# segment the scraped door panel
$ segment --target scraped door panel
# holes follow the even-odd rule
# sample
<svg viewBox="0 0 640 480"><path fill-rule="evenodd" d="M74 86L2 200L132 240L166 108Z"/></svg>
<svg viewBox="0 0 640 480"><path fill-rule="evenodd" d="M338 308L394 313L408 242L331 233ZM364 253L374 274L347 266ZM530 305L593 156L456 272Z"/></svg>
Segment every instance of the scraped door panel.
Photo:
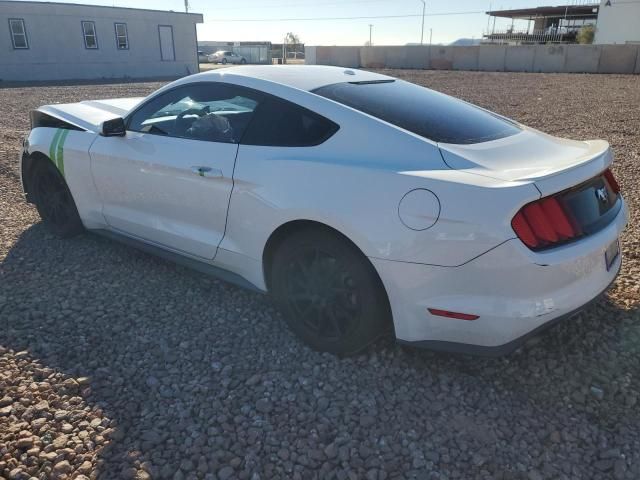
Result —
<svg viewBox="0 0 640 480"><path fill-rule="evenodd" d="M213 259L224 234L227 210L232 187L233 168L238 146L231 143L219 143L169 137L129 131L125 137L98 137L90 151L94 181L103 201L103 214L108 224L119 231L198 257Z"/></svg>

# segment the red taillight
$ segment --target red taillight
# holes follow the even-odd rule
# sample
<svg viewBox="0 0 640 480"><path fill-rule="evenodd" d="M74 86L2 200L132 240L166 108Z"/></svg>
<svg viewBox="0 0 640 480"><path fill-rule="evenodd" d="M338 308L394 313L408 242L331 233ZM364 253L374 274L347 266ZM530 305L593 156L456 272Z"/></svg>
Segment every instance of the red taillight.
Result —
<svg viewBox="0 0 640 480"><path fill-rule="evenodd" d="M599 175L580 184L548 197L543 198L530 203L521 208L512 219L511 224L514 231L526 246L533 250L539 250L556 246L597 231L610 223L620 207L619 196L620 188L611 171L607 169Z"/></svg>
<svg viewBox="0 0 640 480"><path fill-rule="evenodd" d="M606 169L604 173L604 176L612 190L617 194L620 192L620 188L618 183L617 182L610 169Z"/></svg>
<svg viewBox="0 0 640 480"><path fill-rule="evenodd" d="M556 197L548 197L529 204L522 208L514 217L511 223L514 230L520 239L529 247L533 249L541 248L579 236L579 231L575 228L563 206Z"/></svg>
<svg viewBox="0 0 640 480"><path fill-rule="evenodd" d="M520 239L529 247L534 248L538 246L539 242L521 211L519 211L513 219L512 222L512 226L514 230Z"/></svg>
<svg viewBox="0 0 640 480"><path fill-rule="evenodd" d="M561 238L570 238L574 236L575 232L570 222L566 213L562 208L558 200L554 197L551 197L541 200L541 206L547 217L555 230Z"/></svg>

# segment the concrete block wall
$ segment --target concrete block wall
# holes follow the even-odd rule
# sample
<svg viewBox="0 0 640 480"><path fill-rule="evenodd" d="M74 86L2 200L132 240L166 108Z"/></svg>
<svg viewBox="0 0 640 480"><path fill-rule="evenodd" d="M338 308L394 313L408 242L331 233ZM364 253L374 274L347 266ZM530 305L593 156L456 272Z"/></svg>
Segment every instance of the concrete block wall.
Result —
<svg viewBox="0 0 640 480"><path fill-rule="evenodd" d="M599 73L634 73L636 67L636 63L639 45L601 45L602 53L600 57L599 70L598 68Z"/></svg>
<svg viewBox="0 0 640 480"><path fill-rule="evenodd" d="M478 69L482 71L504 71L505 69L506 46L497 46L483 45L475 47L479 52L479 64Z"/></svg>
<svg viewBox="0 0 640 480"><path fill-rule="evenodd" d="M536 54L537 50L535 46L529 45L525 46L517 46L506 48L505 57L504 59L505 63L504 71L522 72L530 72L534 71L534 62L536 59Z"/></svg>
<svg viewBox="0 0 640 480"><path fill-rule="evenodd" d="M479 49L472 46L462 46L453 50L453 70L478 70L479 66Z"/></svg>
<svg viewBox="0 0 640 480"><path fill-rule="evenodd" d="M566 72L565 63L566 61L567 45L547 45L537 47L533 71L536 72L548 73L559 72Z"/></svg>
<svg viewBox="0 0 640 480"><path fill-rule="evenodd" d="M430 46L430 68L436 70L449 70L453 69L453 49L448 47L440 46Z"/></svg>
<svg viewBox="0 0 640 480"><path fill-rule="evenodd" d="M569 45L566 47L567 53L565 63L565 70L569 72L592 73L598 73L598 69L601 53L601 46L595 45Z"/></svg>
<svg viewBox="0 0 640 480"><path fill-rule="evenodd" d="M464 70L559 73L614 73L625 74L640 73L640 45L539 45L517 46L484 45L476 46L416 46L330 47L307 47L307 64L333 65L356 68L394 68L452 70Z"/></svg>
<svg viewBox="0 0 640 480"><path fill-rule="evenodd" d="M361 66L360 53L360 47L335 47L317 46L315 54L317 64L322 65L333 65L346 67L357 68ZM305 47L305 58L307 57Z"/></svg>

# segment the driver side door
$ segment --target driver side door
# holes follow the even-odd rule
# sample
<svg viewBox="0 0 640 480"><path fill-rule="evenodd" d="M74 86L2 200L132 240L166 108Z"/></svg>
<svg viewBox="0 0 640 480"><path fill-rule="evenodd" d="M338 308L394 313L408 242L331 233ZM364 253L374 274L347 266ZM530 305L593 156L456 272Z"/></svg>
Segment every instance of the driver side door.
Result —
<svg viewBox="0 0 640 480"><path fill-rule="evenodd" d="M126 135L122 137L98 137L90 149L92 173L103 203L103 214L106 221L114 230L178 252L205 259L213 259L224 234L228 204L233 186L233 171L240 138L259 100L253 92L232 85L209 82L188 84L161 94L151 99L128 118Z"/></svg>

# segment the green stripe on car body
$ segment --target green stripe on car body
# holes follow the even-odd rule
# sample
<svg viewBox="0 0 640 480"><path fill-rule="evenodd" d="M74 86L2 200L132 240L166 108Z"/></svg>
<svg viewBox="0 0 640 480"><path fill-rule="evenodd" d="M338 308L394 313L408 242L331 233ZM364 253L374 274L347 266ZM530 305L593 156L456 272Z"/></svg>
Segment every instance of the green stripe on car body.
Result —
<svg viewBox="0 0 640 480"><path fill-rule="evenodd" d="M64 144L69 133L69 130L64 129L62 134L59 140L57 147L57 165L59 170L64 178L64 152L63 147L64 149Z"/></svg>
<svg viewBox="0 0 640 480"><path fill-rule="evenodd" d="M50 158L57 167L56 157L56 155L57 149L56 151L58 141L62 131L61 129L57 129L52 141L49 152L49 156Z"/></svg>
<svg viewBox="0 0 640 480"><path fill-rule="evenodd" d="M56 166L59 170L64 177L64 145L66 138L69 134L69 130L65 129L57 129L51 144L49 152L51 159Z"/></svg>

